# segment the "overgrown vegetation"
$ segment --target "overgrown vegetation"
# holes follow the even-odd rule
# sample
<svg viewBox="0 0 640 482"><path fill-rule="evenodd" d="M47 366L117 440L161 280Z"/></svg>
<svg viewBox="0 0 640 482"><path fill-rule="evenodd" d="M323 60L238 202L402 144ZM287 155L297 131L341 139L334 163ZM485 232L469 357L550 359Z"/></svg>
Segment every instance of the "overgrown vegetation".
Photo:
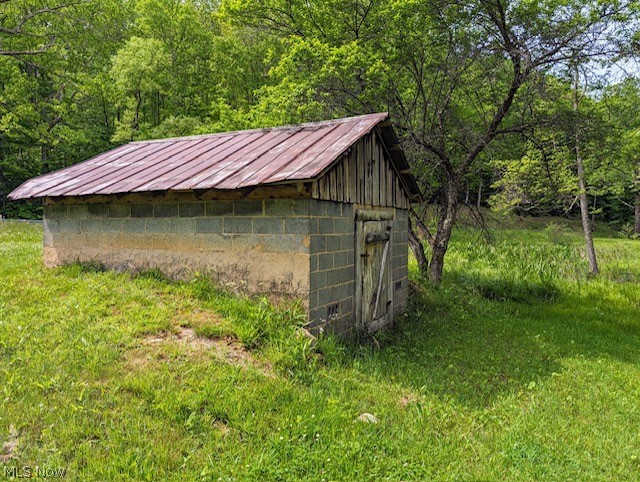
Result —
<svg viewBox="0 0 640 482"><path fill-rule="evenodd" d="M587 278L580 235L567 226L560 241L536 220L534 229L493 230L491 246L466 229L455 232L444 282L436 287L422 280L413 264L411 307L395 329L379 337L378 344L356 347L325 339L312 351L306 338L295 335L302 319L295 303L275 308L266 301L237 297L217 290L206 278L197 277L190 283L173 283L154 272L131 277L80 264L50 271L41 267L41 229L35 225L0 223L0 465L67 467L71 480L499 480L627 480L640 470L640 390L640 243L615 237L595 237L603 269L598 279ZM378 424L353 421L362 413L375 414Z"/></svg>

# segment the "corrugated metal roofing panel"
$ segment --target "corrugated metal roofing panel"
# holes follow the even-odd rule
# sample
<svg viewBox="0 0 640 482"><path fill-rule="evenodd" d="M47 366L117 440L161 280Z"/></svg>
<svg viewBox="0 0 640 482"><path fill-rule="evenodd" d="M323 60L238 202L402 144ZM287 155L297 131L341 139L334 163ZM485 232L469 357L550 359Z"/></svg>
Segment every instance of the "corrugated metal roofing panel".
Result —
<svg viewBox="0 0 640 482"><path fill-rule="evenodd" d="M291 126L214 134L182 138L135 142L114 149L81 163L27 181L9 195L11 199L122 193L177 190L230 189L312 179L318 176L344 153L347 149L388 117L386 112L342 119Z"/></svg>

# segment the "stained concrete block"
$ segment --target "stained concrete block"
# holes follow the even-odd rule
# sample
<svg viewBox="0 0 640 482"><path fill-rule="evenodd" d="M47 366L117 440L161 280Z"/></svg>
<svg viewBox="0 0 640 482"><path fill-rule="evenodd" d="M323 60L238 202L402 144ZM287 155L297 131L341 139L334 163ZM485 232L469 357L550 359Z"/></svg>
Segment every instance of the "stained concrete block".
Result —
<svg viewBox="0 0 640 482"><path fill-rule="evenodd" d="M98 218L102 218L102 217L106 218L108 215L108 205L104 204L87 204L89 217Z"/></svg>
<svg viewBox="0 0 640 482"><path fill-rule="evenodd" d="M310 318L310 323L307 328L313 328L326 321L326 307L318 307L311 310L309 318Z"/></svg>
<svg viewBox="0 0 640 482"><path fill-rule="evenodd" d="M171 218L157 219L146 219L146 232L150 234L158 234L171 233Z"/></svg>
<svg viewBox="0 0 640 482"><path fill-rule="evenodd" d="M348 235L342 235L341 238L341 249L344 250L354 250L355 237L352 233Z"/></svg>
<svg viewBox="0 0 640 482"><path fill-rule="evenodd" d="M205 203L201 202L195 202L193 203L179 203L179 217L185 218L196 217L201 217L205 215Z"/></svg>
<svg viewBox="0 0 640 482"><path fill-rule="evenodd" d="M352 251L340 251L334 253L334 266L337 268L346 266L354 264L354 255Z"/></svg>
<svg viewBox="0 0 640 482"><path fill-rule="evenodd" d="M401 267L397 268L393 268L393 279L396 280L400 280L406 277L407 275L407 271L406 267Z"/></svg>
<svg viewBox="0 0 640 482"><path fill-rule="evenodd" d="M395 268L401 267L405 265L406 264L406 260L401 256L397 256L392 258L392 267Z"/></svg>
<svg viewBox="0 0 640 482"><path fill-rule="evenodd" d="M340 315L334 322L337 330L352 331L354 283L354 231L353 206L349 204L302 199L217 201L198 202L189 198L173 203L157 203L149 196L149 202L131 205L129 219L116 212L117 205L109 206L106 213L111 219L102 219L99 205L93 205L95 217L81 204L73 214L63 205L64 214L79 222L81 234L65 235L77 244L77 250L67 250L75 256L93 250L99 258L101 250L109 249L107 263L156 263L174 270L211 269L215 272L232 273L223 266L238 265L264 289L274 286L290 286L281 273L290 269L294 274L296 286L307 285L302 297L309 306L309 320L326 319L328 306L340 302ZM406 264L408 248L406 242L406 211L397 210L392 232L391 268L394 279L394 309L405 303L407 292ZM45 229L45 242L58 242L48 225ZM395 291L395 281L401 281L400 290ZM86 210L87 219L82 218L82 209ZM155 248L147 248L152 238ZM114 221L119 224L107 224L102 221ZM138 250L132 259L132 250ZM191 268L199 264L203 267Z"/></svg>
<svg viewBox="0 0 640 482"><path fill-rule="evenodd" d="M233 235L217 233L204 233L200 234L196 234L196 244L201 247L205 251L209 251L226 252L232 245Z"/></svg>
<svg viewBox="0 0 640 482"><path fill-rule="evenodd" d="M218 216L233 215L233 201L212 201L206 203L205 208L205 212L207 216L212 216L216 217Z"/></svg>
<svg viewBox="0 0 640 482"><path fill-rule="evenodd" d="M102 231L102 219L88 218L90 219L84 219L80 220L80 226L81 232L86 233L98 233ZM144 220L142 220L143 226L144 228Z"/></svg>
<svg viewBox="0 0 640 482"><path fill-rule="evenodd" d="M328 205L329 203L321 201L316 200L312 200L310 206L310 215L317 217L324 217L328 216Z"/></svg>
<svg viewBox="0 0 640 482"><path fill-rule="evenodd" d="M332 218L320 218L319 220L318 218L319 228L319 233L327 235L330 234L334 234L334 219Z"/></svg>
<svg viewBox="0 0 640 482"><path fill-rule="evenodd" d="M333 294L333 288L331 287L327 287L325 288L320 288L318 291L318 305L320 306L324 306L334 301Z"/></svg>
<svg viewBox="0 0 640 482"><path fill-rule="evenodd" d="M283 234L283 226L284 222L282 218L273 218L264 217L260 218L253 218L253 232L257 234Z"/></svg>
<svg viewBox="0 0 640 482"><path fill-rule="evenodd" d="M326 205L327 216L336 217L340 217L342 214L342 203L334 202L326 202L327 206Z"/></svg>
<svg viewBox="0 0 640 482"><path fill-rule="evenodd" d="M288 253L309 253L309 237L302 235L270 235L259 235L262 241L264 251L271 252Z"/></svg>
<svg viewBox="0 0 640 482"><path fill-rule="evenodd" d="M179 214L178 203L158 203L154 205L154 217L159 218L163 218L178 217Z"/></svg>
<svg viewBox="0 0 640 482"><path fill-rule="evenodd" d="M309 232L311 235L315 235L319 234L319 218L309 217L308 220L309 228Z"/></svg>
<svg viewBox="0 0 640 482"><path fill-rule="evenodd" d="M188 236L193 234L193 233L197 232L196 225L197 219L193 218L171 218L171 224L170 222L172 232L180 235L184 235Z"/></svg>
<svg viewBox="0 0 640 482"><path fill-rule="evenodd" d="M316 309L318 306L318 290L312 286L310 286L310 290L308 295L309 301L309 309L312 310Z"/></svg>
<svg viewBox="0 0 640 482"><path fill-rule="evenodd" d="M284 229L286 234L309 234L309 222L307 218L288 218L284 220Z"/></svg>
<svg viewBox="0 0 640 482"><path fill-rule="evenodd" d="M341 249L341 236L337 235L330 235L332 236L327 236L326 241L326 250L329 252L333 252L340 251Z"/></svg>
<svg viewBox="0 0 640 482"><path fill-rule="evenodd" d="M322 235L315 235L311 237L311 253L319 253L326 252L326 245L327 241L326 236Z"/></svg>
<svg viewBox="0 0 640 482"><path fill-rule="evenodd" d="M43 247L50 247L54 245L54 232L58 229L54 225L58 223L58 221L54 219L48 219L50 220L45 219L43 222Z"/></svg>
<svg viewBox="0 0 640 482"><path fill-rule="evenodd" d="M44 217L51 219L62 219L68 217L68 211L66 205L54 205L50 206L44 206Z"/></svg>
<svg viewBox="0 0 640 482"><path fill-rule="evenodd" d="M353 297L346 297L341 303L341 307L343 311L346 315L350 315L353 316L353 312L354 306Z"/></svg>
<svg viewBox="0 0 640 482"><path fill-rule="evenodd" d="M149 218L153 217L153 204L131 204L131 217L140 218Z"/></svg>
<svg viewBox="0 0 640 482"><path fill-rule="evenodd" d="M318 268L321 270L333 269L334 265L334 257L333 253L320 253L318 256Z"/></svg>
<svg viewBox="0 0 640 482"><path fill-rule="evenodd" d="M351 219L347 218L338 218L334 220L334 229L336 233L341 234L345 234L352 233L355 228L355 221Z"/></svg>
<svg viewBox="0 0 640 482"><path fill-rule="evenodd" d="M201 218L195 219L195 233L223 233L223 221L221 218L213 217L207 217L205 218Z"/></svg>
<svg viewBox="0 0 640 482"><path fill-rule="evenodd" d="M77 205L69 205L67 208L67 214L69 218L80 219L86 219L88 216L88 209L86 204L81 204Z"/></svg>
<svg viewBox="0 0 640 482"><path fill-rule="evenodd" d="M224 223L223 225L224 233L235 234L248 234L253 232L253 222L252 218L246 218L228 217L224 219Z"/></svg>
<svg viewBox="0 0 640 482"><path fill-rule="evenodd" d="M83 220L76 219L72 219L66 218L68 219L63 219L59 220L60 224L60 233L63 235L71 234L75 235L81 232L81 224Z"/></svg>
<svg viewBox="0 0 640 482"><path fill-rule="evenodd" d="M130 234L140 234L145 233L146 228L144 219L136 218L131 219L125 219L121 220L121 228L123 233Z"/></svg>
<svg viewBox="0 0 640 482"><path fill-rule="evenodd" d="M338 285L340 282L340 274L339 270L335 269L334 269L323 272L320 273L326 273L326 280L327 286L331 286Z"/></svg>
<svg viewBox="0 0 640 482"><path fill-rule="evenodd" d="M126 218L131 216L131 206L128 204L108 204L108 218Z"/></svg>
<svg viewBox="0 0 640 482"><path fill-rule="evenodd" d="M342 300L353 296L354 292L353 291L353 283L347 283L339 285L332 287L332 295L334 300Z"/></svg>
<svg viewBox="0 0 640 482"><path fill-rule="evenodd" d="M309 216L309 211L310 201L307 199L273 199L264 201L264 212L266 216L282 217Z"/></svg>
<svg viewBox="0 0 640 482"><path fill-rule="evenodd" d="M263 251L274 251L265 249L264 235L261 235L249 233L247 234L233 234L233 244L234 248L239 248L245 250L249 249L253 250L259 246Z"/></svg>
<svg viewBox="0 0 640 482"><path fill-rule="evenodd" d="M45 232L51 235L55 235L61 232L61 224L60 220L56 219L48 218L43 219L43 228Z"/></svg>
<svg viewBox="0 0 640 482"><path fill-rule="evenodd" d="M107 233L120 233L123 229L123 225L122 220L116 219L104 219L101 223L102 230Z"/></svg>
<svg viewBox="0 0 640 482"><path fill-rule="evenodd" d="M238 201L234 201L234 214L237 216L263 216L263 201L255 200L240 200Z"/></svg>
<svg viewBox="0 0 640 482"><path fill-rule="evenodd" d="M355 279L355 269L354 265L352 265L339 269L340 275L340 283L343 283L348 282Z"/></svg>
<svg viewBox="0 0 640 482"><path fill-rule="evenodd" d="M323 288L327 286L327 271L315 271L310 273L310 287L313 289L318 289Z"/></svg>
<svg viewBox="0 0 640 482"><path fill-rule="evenodd" d="M393 232L392 238L393 244L394 242L394 247L396 247L402 244L406 244L408 241L408 233L406 232Z"/></svg>
<svg viewBox="0 0 640 482"><path fill-rule="evenodd" d="M312 253L310 256L310 271L312 272L317 271L318 263L318 257L317 255Z"/></svg>

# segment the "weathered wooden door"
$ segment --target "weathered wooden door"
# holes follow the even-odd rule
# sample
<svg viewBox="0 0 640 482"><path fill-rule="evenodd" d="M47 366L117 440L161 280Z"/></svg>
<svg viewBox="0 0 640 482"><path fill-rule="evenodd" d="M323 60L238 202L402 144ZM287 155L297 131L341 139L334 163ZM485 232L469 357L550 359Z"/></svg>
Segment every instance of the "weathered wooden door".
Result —
<svg viewBox="0 0 640 482"><path fill-rule="evenodd" d="M393 218L393 211L358 210L356 214L355 260L356 272L355 309L359 332L372 333L391 321L393 310L392 276L391 269L391 222Z"/></svg>

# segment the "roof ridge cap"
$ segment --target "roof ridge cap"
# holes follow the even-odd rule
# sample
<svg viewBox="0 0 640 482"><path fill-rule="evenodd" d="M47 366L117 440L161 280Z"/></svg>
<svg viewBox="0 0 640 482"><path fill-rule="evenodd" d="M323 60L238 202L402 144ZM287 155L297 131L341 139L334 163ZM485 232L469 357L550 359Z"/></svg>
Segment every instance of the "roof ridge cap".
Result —
<svg viewBox="0 0 640 482"><path fill-rule="evenodd" d="M319 128L324 127L338 123L343 123L354 122L378 116L383 120L389 116L388 112L379 112L369 114L340 118L309 122L301 124L292 124L277 126L239 130L200 134L188 136L131 141L127 144L133 145L138 144L166 142L189 141L226 135L232 135L270 132L276 130L302 130L316 127Z"/></svg>

